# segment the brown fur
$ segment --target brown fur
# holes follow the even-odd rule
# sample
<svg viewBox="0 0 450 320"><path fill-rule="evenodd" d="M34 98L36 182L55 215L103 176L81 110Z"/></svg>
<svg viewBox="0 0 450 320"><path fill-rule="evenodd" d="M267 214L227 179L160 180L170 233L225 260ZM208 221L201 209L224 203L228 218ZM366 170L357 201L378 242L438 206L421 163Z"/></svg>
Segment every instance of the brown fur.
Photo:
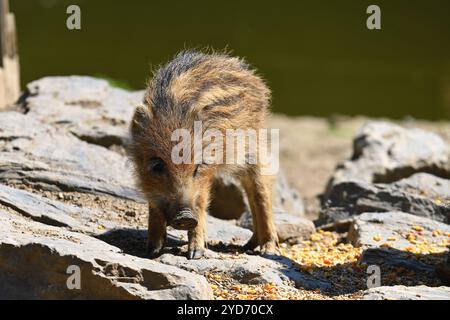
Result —
<svg viewBox="0 0 450 320"><path fill-rule="evenodd" d="M181 208L191 208L199 224L193 229L188 231L189 243L188 258L198 258L202 256L205 246L205 221L208 208L210 188L214 174L219 170L240 178L247 194L252 212L254 224L254 233L246 247L252 249L258 246L264 251L274 252L278 242L272 218L271 189L271 178L261 175L261 165L200 164L174 164L171 160L172 148L179 142L171 141L171 134L176 129L184 128L193 132L194 121L203 120L203 130L211 128L221 131L225 135L226 129L258 129L264 127L264 121L269 104L270 92L264 83L243 60L222 54L205 54L193 51L187 51L179 54L170 62L155 72L146 92L144 104L136 109L130 128L132 140L130 152L136 167L137 180L141 189L149 201L149 232L148 243L150 255L156 255L163 248L166 236L166 229Z"/></svg>

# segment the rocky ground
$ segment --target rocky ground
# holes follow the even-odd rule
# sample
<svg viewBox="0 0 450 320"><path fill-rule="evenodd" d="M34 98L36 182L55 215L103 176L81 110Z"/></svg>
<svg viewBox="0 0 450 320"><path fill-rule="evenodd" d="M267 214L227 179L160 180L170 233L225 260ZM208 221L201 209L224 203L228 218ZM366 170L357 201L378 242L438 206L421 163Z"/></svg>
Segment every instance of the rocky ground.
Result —
<svg viewBox="0 0 450 320"><path fill-rule="evenodd" d="M134 186L130 161L126 158L127 125L135 105L142 99L142 92L129 92L109 86L106 81L83 77L53 77L31 82L19 103L0 113L0 284L0 298L225 299L450 299L450 288L441 283L435 268L446 262L450 241L450 127L448 123L368 121L362 118L334 118L327 120L308 118L291 119L281 116L272 116L270 127L280 128L282 173L278 176L274 188L274 209L278 235L282 242L279 254L262 256L241 250L240 246L251 236L251 224L246 201L239 183L226 177L217 177L208 225L208 249L204 259L190 261L185 258L187 234L170 228L167 247L159 258L152 260L145 258L145 247L147 214L145 202ZM69 266L77 266L81 273L81 289L68 289Z"/></svg>

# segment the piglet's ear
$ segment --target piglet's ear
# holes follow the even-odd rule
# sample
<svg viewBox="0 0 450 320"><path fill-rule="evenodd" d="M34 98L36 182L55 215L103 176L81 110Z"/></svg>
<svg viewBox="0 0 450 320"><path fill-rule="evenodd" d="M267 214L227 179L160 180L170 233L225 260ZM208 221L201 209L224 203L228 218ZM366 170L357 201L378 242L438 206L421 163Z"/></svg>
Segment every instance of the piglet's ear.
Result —
<svg viewBox="0 0 450 320"><path fill-rule="evenodd" d="M149 125L152 118L152 112L150 107L146 105L141 104L136 107L132 120L130 128L131 134L133 138L135 138L142 134Z"/></svg>

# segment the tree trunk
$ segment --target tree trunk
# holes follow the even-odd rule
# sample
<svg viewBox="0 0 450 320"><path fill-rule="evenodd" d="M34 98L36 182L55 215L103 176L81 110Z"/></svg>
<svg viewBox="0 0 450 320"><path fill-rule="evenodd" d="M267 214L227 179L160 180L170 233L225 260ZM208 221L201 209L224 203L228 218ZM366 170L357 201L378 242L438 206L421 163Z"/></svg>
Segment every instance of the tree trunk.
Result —
<svg viewBox="0 0 450 320"><path fill-rule="evenodd" d="M14 14L10 13L8 0L0 0L0 109L7 105L15 102L19 96L20 92L20 80L19 59L17 49L17 43L15 23L15 19Z"/></svg>

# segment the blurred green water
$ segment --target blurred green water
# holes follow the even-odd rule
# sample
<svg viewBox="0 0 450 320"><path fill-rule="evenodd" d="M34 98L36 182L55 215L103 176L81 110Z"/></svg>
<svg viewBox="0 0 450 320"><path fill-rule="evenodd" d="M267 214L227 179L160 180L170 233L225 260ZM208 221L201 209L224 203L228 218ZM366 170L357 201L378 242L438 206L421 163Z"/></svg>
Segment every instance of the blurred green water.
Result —
<svg viewBox="0 0 450 320"><path fill-rule="evenodd" d="M188 47L229 48L237 55L244 56L266 78L273 91L273 111L293 115L329 116L335 114L378 116L396 118L408 116L427 119L450 119L450 0L334 1L157 1L131 0L127 1L97 0L10 0L11 9L16 13L23 84L43 76L76 74L101 75L129 87L139 89L143 88L150 74L150 68L164 62L179 50ZM71 31L66 28L66 9L69 4L79 4L82 14L82 31ZM371 4L380 5L382 12L382 30L371 31L366 28L366 7Z"/></svg>

